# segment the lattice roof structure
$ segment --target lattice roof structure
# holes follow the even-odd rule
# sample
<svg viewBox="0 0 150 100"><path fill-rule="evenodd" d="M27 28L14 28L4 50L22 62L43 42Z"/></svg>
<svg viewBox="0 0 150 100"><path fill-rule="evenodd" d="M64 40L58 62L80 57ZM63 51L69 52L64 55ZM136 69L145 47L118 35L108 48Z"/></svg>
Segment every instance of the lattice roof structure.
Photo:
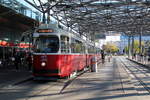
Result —
<svg viewBox="0 0 150 100"><path fill-rule="evenodd" d="M94 34L99 34L106 33L112 31L118 33L122 33L126 35L140 35L138 34L146 35L150 35L150 27L149 29L150 23L150 0L47 0L46 2L42 2L43 0L38 0L38 4L35 0L24 0L33 6L40 11L45 15L45 13L52 16L58 20L58 21L75 30L81 34L88 36L90 36Z"/></svg>

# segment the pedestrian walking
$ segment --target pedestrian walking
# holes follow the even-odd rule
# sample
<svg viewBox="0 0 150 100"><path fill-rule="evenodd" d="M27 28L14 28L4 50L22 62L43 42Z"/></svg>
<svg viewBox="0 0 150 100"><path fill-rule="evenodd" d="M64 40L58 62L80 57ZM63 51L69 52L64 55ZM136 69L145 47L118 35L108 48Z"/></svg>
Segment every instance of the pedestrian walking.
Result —
<svg viewBox="0 0 150 100"><path fill-rule="evenodd" d="M108 55L108 62L110 62L112 57L112 54L110 52Z"/></svg>

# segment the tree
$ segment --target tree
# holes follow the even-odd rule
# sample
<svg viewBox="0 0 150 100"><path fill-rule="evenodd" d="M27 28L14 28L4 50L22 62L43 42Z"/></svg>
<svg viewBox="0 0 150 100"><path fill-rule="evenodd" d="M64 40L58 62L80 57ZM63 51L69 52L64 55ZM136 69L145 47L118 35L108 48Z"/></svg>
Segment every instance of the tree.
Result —
<svg viewBox="0 0 150 100"><path fill-rule="evenodd" d="M111 53L115 53L119 51L119 49L116 44L110 43L105 44L107 45L103 45L103 48L106 52Z"/></svg>
<svg viewBox="0 0 150 100"><path fill-rule="evenodd" d="M134 42L133 46L134 44L133 53L137 54L140 53L140 47L139 49L140 43L139 45L139 40L134 40ZM125 48L125 52L128 52L129 48L127 45ZM144 42L142 40L141 44L143 48L144 45ZM130 46L132 47L132 43Z"/></svg>

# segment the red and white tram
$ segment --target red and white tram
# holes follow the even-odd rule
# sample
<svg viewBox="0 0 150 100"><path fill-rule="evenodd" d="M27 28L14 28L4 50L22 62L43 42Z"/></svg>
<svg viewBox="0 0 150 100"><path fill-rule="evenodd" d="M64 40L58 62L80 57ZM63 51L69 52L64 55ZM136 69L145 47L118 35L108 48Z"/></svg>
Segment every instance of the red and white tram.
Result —
<svg viewBox="0 0 150 100"><path fill-rule="evenodd" d="M48 78L55 77L66 77L71 76L77 72L82 70L86 67L90 66L91 64L91 60L93 56L96 56L95 51L97 50L91 45L87 45L86 41L69 32L67 32L53 25L44 25L36 29L35 33L33 33L33 42L34 46L33 61L33 74L36 79ZM98 48L97 51L99 50Z"/></svg>

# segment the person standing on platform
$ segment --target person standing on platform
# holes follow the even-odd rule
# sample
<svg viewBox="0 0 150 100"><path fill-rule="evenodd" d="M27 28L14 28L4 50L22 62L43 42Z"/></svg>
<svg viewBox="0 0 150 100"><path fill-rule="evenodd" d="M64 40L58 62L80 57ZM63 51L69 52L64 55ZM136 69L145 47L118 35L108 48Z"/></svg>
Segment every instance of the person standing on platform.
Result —
<svg viewBox="0 0 150 100"><path fill-rule="evenodd" d="M105 54L103 49L101 52L102 63L106 62L105 61Z"/></svg>
<svg viewBox="0 0 150 100"><path fill-rule="evenodd" d="M110 62L112 57L112 55L113 54L109 53L108 58L108 62Z"/></svg>

